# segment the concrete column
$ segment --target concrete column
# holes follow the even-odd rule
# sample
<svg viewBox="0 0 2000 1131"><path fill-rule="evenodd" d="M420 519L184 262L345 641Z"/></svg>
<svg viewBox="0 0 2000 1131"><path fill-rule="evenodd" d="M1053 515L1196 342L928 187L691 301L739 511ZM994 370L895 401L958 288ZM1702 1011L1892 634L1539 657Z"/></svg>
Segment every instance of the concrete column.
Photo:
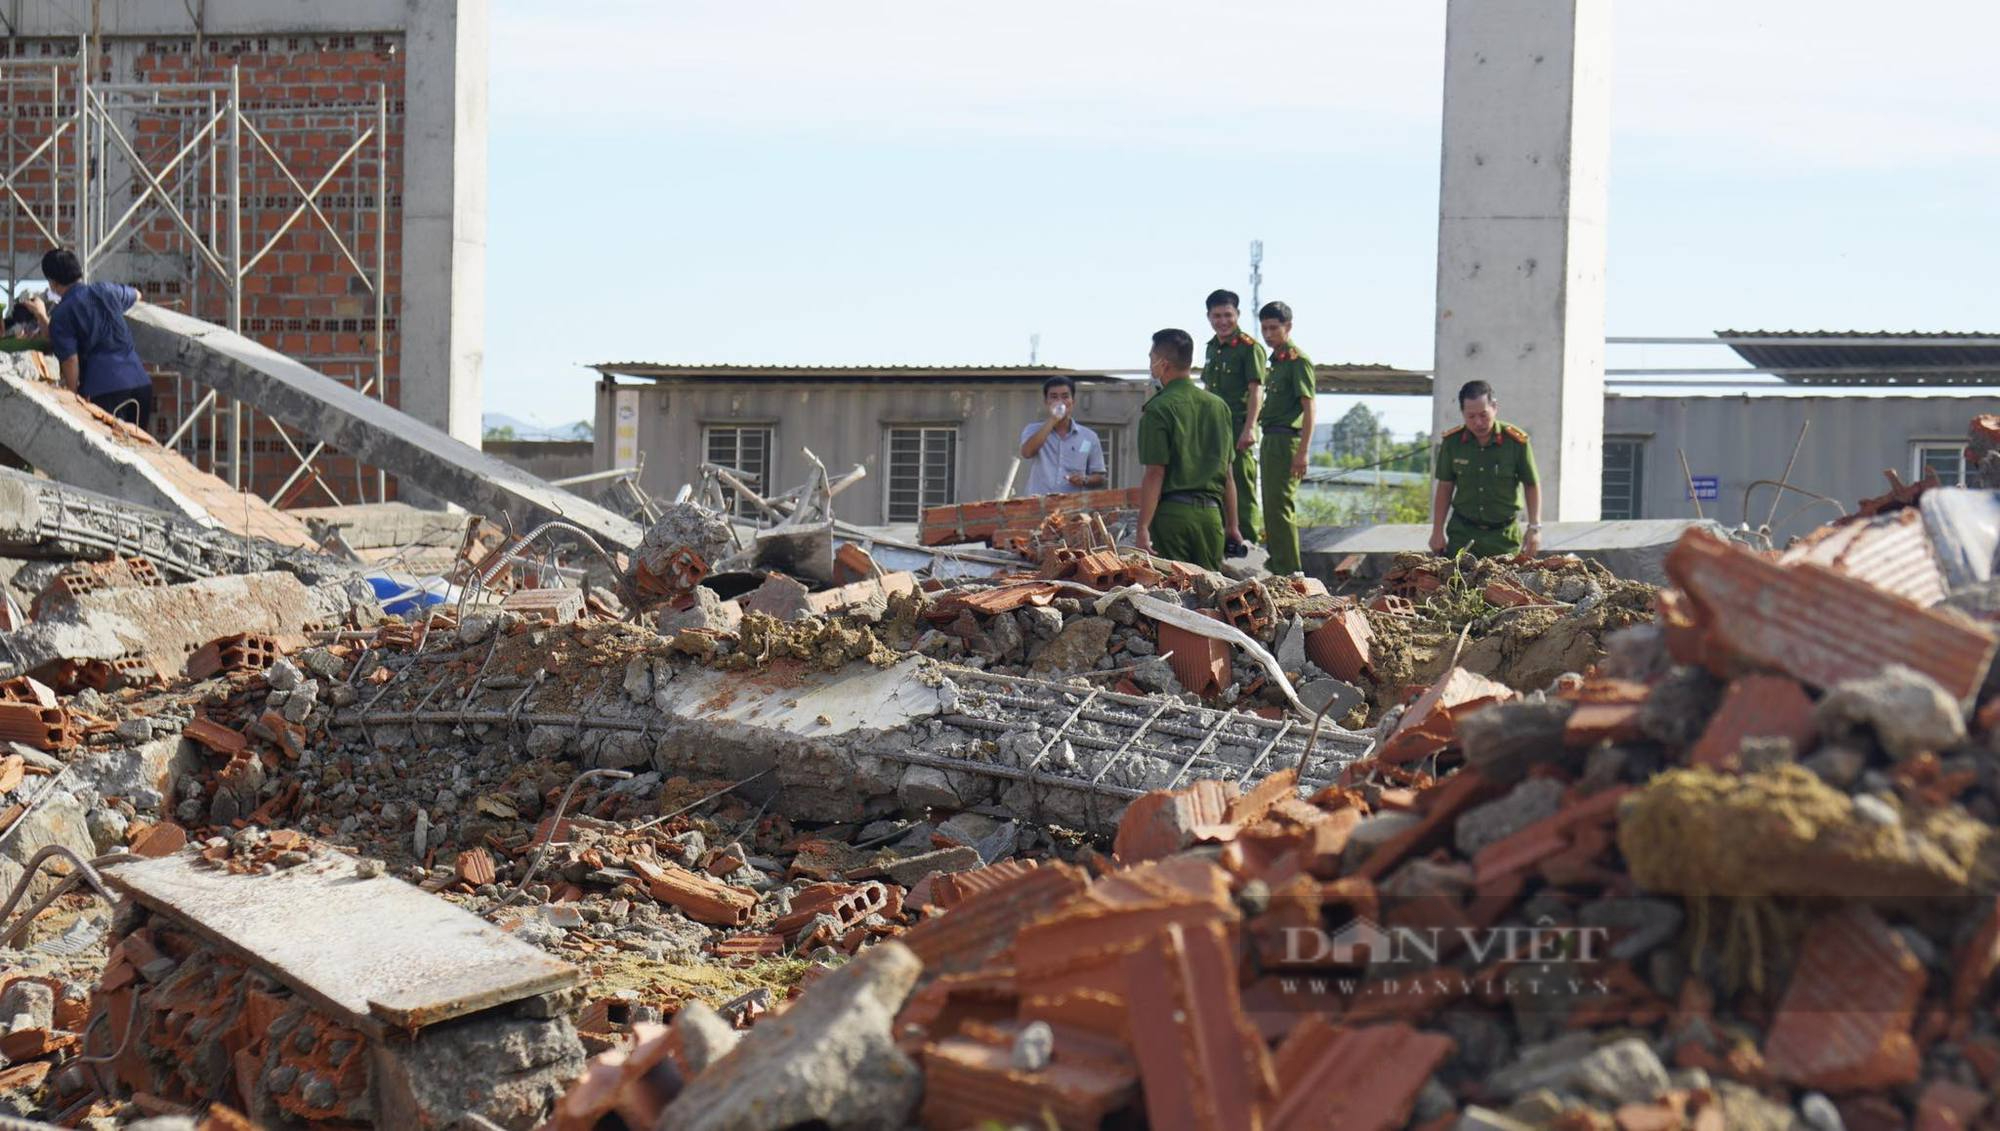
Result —
<svg viewBox="0 0 2000 1131"><path fill-rule="evenodd" d="M403 144L402 290L397 314L401 330L400 408L476 448L481 436L485 250L487 199L488 17L486 0L408 0L405 137Z"/></svg>
<svg viewBox="0 0 2000 1131"><path fill-rule="evenodd" d="M1459 425L1456 390L1468 380L1485 379L1497 390L1501 419L1528 430L1534 442L1543 485L1543 521L1588 521L1599 515L1602 457L1605 243L1609 124L1610 0L1449 0L1444 94L1435 365L1434 419L1439 431Z"/></svg>

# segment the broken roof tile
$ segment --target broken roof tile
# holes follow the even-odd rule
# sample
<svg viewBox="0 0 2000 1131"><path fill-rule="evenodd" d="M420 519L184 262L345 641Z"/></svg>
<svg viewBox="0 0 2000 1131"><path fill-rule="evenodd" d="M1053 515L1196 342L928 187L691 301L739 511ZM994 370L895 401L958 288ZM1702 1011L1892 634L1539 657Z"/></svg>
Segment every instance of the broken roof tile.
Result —
<svg viewBox="0 0 2000 1131"><path fill-rule="evenodd" d="M1927 608L1945 599L1949 591L1919 509L1912 507L1874 518L1849 520L1820 528L1797 542L1776 559L1781 566L1811 561Z"/></svg>
<svg viewBox="0 0 2000 1131"><path fill-rule="evenodd" d="M1149 1125L1156 1131L1237 1131L1258 1126L1276 1091L1275 1073L1263 1042L1243 1012L1237 985L1237 955L1220 925L1169 926L1124 960L1127 981L1150 990L1127 1001Z"/></svg>
<svg viewBox="0 0 2000 1131"><path fill-rule="evenodd" d="M1684 662L1700 662L1725 679L1757 667L1781 671L1821 689L1848 680L1872 675L1896 662L1930 677L1959 701L1969 701L1978 689L1996 649L1994 635L1809 562L1783 567L1701 530L1685 532L1665 561L1668 574L1685 593L1685 614L1701 635L1678 637L1683 646L1700 645L1695 655L1677 654Z"/></svg>

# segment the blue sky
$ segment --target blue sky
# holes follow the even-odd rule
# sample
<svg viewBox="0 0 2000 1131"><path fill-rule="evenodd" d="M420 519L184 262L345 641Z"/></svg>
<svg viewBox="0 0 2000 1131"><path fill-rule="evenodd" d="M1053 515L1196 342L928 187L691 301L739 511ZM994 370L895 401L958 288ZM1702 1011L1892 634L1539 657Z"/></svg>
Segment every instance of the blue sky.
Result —
<svg viewBox="0 0 2000 1131"><path fill-rule="evenodd" d="M960 5L891 0L866 5L595 2L551 19L545 6L502 0L493 7L485 409L550 424L591 415L591 361L860 364L1025 362L1035 332L1045 364L1142 367L1150 331L1169 324L1201 331L1201 297L1216 285L1245 290L1248 241L1265 241L1264 295L1294 304L1298 339L1317 359L1430 367L1444 18L1442 1L1192 3L1176 0ZM1917 0L1889 9L1854 0L1630 0L1615 7L1608 334L1701 336L1718 329L2000 330L2000 91L1989 52L2000 36L2000 4ZM1726 350L1616 348L1612 366L1737 365ZM1378 401L1398 433L1428 426L1426 404Z"/></svg>

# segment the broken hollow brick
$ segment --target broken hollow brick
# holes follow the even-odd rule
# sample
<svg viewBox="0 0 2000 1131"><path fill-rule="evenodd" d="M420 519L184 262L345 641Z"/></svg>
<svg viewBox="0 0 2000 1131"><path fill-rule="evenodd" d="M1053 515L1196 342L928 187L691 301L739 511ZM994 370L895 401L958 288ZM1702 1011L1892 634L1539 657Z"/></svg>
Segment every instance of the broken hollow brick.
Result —
<svg viewBox="0 0 2000 1131"><path fill-rule="evenodd" d="M1919 1054L1911 1035L1912 1020L1926 983L1926 972L1905 941L1871 910L1855 905L1821 918L1808 929L1793 974L1765 1039L1765 1065L1775 1077L1798 1087L1835 1092L1896 1087L1914 1082L1919 1076Z"/></svg>
<svg viewBox="0 0 2000 1131"><path fill-rule="evenodd" d="M1740 750L1746 738L1783 738L1791 741L1795 757L1809 753L1818 734L1813 704L1798 681L1777 675L1759 674L1740 678L1729 687L1720 705L1688 755L1688 764L1721 769L1737 770Z"/></svg>
<svg viewBox="0 0 2000 1131"><path fill-rule="evenodd" d="M1173 922L1125 960L1126 984L1150 990L1128 998L1128 1017L1150 1126L1157 1131L1230 1131L1258 1127L1276 1092L1276 1076L1263 1040L1242 1011L1234 951L1221 924L1205 923L1185 927Z"/></svg>
<svg viewBox="0 0 2000 1131"><path fill-rule="evenodd" d="M1665 569L1682 593L1663 600L1669 646L1681 662L1700 663L1725 679L1754 668L1774 669L1821 689L1871 675L1896 662L1931 678L1960 703L1969 701L1979 688L1995 652L1996 638L1989 632L1890 595L1873 586L1812 563L1780 566L1714 535L1690 529L1667 556Z"/></svg>
<svg viewBox="0 0 2000 1131"><path fill-rule="evenodd" d="M747 924L757 901L754 894L715 882L705 877L670 864L662 865L637 857L627 859L627 865L647 881L649 893L656 899L676 907L698 922L721 926L742 926Z"/></svg>
<svg viewBox="0 0 2000 1131"><path fill-rule="evenodd" d="M1305 644L1309 657L1319 668L1338 679L1359 685L1371 669L1373 632L1364 614L1358 609L1342 608L1317 629L1306 635Z"/></svg>

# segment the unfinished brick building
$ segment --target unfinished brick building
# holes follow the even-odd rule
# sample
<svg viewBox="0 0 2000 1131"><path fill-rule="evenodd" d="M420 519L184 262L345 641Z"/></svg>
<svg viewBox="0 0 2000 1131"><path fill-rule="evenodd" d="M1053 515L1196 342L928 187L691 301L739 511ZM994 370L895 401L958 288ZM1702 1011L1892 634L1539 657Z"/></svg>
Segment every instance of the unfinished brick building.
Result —
<svg viewBox="0 0 2000 1131"><path fill-rule="evenodd" d="M76 249L92 278L130 281L155 303L224 325L476 444L484 241L485 11L482 3L182 4L177 0L108 0L99 7L30 1L0 41L0 176L0 222L13 290L39 289L38 255L53 242ZM251 407L214 399L200 386L163 372L155 382L160 414L154 429L200 465L280 503L356 502L397 495L393 482L331 449L311 460L317 438L290 434Z"/></svg>

